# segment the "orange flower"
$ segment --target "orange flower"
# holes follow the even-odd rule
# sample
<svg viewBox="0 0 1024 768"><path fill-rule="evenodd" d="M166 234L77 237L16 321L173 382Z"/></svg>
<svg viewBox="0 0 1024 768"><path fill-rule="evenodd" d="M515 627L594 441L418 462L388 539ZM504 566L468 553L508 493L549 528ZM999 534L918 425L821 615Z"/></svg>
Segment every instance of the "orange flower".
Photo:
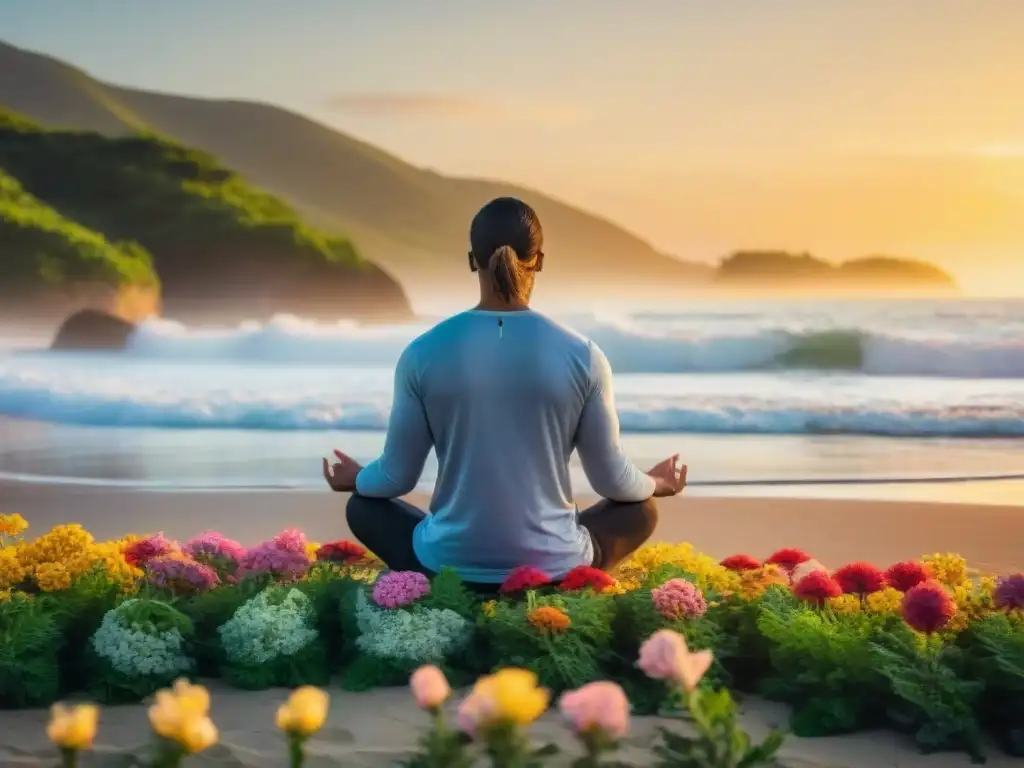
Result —
<svg viewBox="0 0 1024 768"><path fill-rule="evenodd" d="M570 627L571 623L569 616L559 609L551 606L542 606L532 610L528 616L528 621L538 630L548 630L556 632L566 631Z"/></svg>

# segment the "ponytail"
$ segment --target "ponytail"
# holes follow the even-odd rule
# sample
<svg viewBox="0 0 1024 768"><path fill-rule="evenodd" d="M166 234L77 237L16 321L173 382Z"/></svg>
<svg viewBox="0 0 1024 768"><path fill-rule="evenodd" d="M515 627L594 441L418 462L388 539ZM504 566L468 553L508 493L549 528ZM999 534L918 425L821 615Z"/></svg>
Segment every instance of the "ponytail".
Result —
<svg viewBox="0 0 1024 768"><path fill-rule="evenodd" d="M496 249L492 254L489 261L489 268L492 275L494 288L499 296L508 303L527 303L529 296L529 286L526 277L527 268L523 265L514 249L508 245L503 245Z"/></svg>

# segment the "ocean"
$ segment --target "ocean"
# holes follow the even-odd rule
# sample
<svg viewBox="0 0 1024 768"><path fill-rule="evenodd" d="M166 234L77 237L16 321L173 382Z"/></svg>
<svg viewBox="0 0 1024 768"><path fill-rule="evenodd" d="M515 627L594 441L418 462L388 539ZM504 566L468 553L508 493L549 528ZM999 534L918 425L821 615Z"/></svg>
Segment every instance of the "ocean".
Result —
<svg viewBox="0 0 1024 768"><path fill-rule="evenodd" d="M624 446L637 463L647 466L678 450L689 467L692 493L908 498L1020 504L1024 487L1024 301L861 302L695 302L643 310L550 313L600 344L612 363ZM0 480L121 486L166 490L261 488L321 489L320 458L336 447L370 460L382 446L390 404L394 362L404 345L432 322L373 328L279 316L266 323L250 322L224 328L191 328L167 319L143 323L123 353L48 352L43 341L0 332ZM421 485L430 489L436 465L430 461ZM578 490L588 490L580 469L573 466Z"/></svg>

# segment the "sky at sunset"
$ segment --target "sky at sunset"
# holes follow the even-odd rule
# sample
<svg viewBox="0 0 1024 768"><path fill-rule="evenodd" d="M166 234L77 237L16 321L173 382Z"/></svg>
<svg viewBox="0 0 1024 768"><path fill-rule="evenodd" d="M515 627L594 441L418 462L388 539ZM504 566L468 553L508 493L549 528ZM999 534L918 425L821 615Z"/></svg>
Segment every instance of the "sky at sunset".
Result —
<svg viewBox="0 0 1024 768"><path fill-rule="evenodd" d="M251 99L285 106L382 147L413 163L446 173L507 179L543 190L622 223L669 253L709 261L738 246L805 249L834 260L878 252L930 259L952 269L968 289L986 294L1024 291L1024 0L555 0L496 2L449 0L0 0L0 39L66 60L109 82L189 95Z"/></svg>

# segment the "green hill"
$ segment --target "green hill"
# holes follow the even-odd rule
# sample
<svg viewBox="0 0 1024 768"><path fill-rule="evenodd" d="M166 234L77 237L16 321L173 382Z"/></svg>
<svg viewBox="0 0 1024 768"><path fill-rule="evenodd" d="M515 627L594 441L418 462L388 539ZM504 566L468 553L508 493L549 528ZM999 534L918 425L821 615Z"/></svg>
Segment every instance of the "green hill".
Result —
<svg viewBox="0 0 1024 768"><path fill-rule="evenodd" d="M254 183L288 201L315 225L349 234L365 256L386 268L417 296L433 297L442 288L450 291L473 286L464 260L470 217L490 197L509 194L521 197L536 207L546 227L548 259L541 291L567 290L592 297L638 295L673 296L710 278L711 268L686 263L656 251L649 244L607 221L533 191L493 181L452 178L412 166L376 148L296 114L265 104L189 98L122 88L100 82L60 61L0 43L0 102L47 125L87 129L114 136L145 129L210 153Z"/></svg>
<svg viewBox="0 0 1024 768"><path fill-rule="evenodd" d="M284 202L251 186L209 156L153 135L139 134L110 138L88 131L47 130L15 114L0 110L0 220L3 290L23 296L63 297L104 286L121 296L161 286L164 313L182 319L265 317L281 311L330 318L406 318L412 312L398 283L360 256L349 240L329 237L304 225Z"/></svg>

